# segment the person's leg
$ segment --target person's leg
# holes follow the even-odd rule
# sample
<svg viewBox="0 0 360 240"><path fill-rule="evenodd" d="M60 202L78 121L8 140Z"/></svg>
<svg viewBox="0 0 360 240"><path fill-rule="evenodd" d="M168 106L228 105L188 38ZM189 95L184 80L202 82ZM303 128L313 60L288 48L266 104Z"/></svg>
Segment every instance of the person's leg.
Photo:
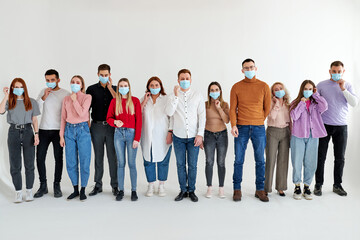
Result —
<svg viewBox="0 0 360 240"><path fill-rule="evenodd" d="M95 172L94 176L95 186L99 189L103 188L102 187L102 180L104 169L104 152L105 134L106 136L105 131L106 131L104 125L92 122L91 126L91 130L90 128L91 136L91 140L92 140L95 157L94 160Z"/></svg>
<svg viewBox="0 0 360 240"><path fill-rule="evenodd" d="M128 164L130 172L131 187L131 191L136 191L137 187L137 176L136 161L137 149L139 148L133 148L133 143L135 134L135 130L130 128L128 128L126 132L126 144L128 160Z"/></svg>
<svg viewBox="0 0 360 240"><path fill-rule="evenodd" d="M176 159L178 178L179 183L181 191L182 192L187 192L187 180L188 178L186 170L186 144L185 139L179 138L174 135L173 136L173 142Z"/></svg>
<svg viewBox="0 0 360 240"><path fill-rule="evenodd" d="M334 149L335 162L334 163L334 185L339 186L341 186L345 159L345 154L347 143L348 132L347 131L347 127L346 125L344 126L336 126L335 129L332 140L333 141Z"/></svg>
<svg viewBox="0 0 360 240"><path fill-rule="evenodd" d="M250 137L250 126L246 125L237 125L239 133L238 137L235 137L234 140L235 159L234 163L233 184L234 191L235 190L241 190L241 186L243 171L243 167L245 155L245 153L247 146L248 141Z"/></svg>
<svg viewBox="0 0 360 240"><path fill-rule="evenodd" d="M34 172L35 168L34 164L35 158L34 134L32 129L30 126L29 128L25 128L23 131L23 137L22 141L23 151L24 162L25 172L26 185L26 189L30 190L33 188L34 178Z"/></svg>
<svg viewBox="0 0 360 240"><path fill-rule="evenodd" d="M51 140L52 142L54 152L55 166L54 181L55 183L59 183L61 182L63 167L63 149L60 145L60 141L59 130L51 130L53 131Z"/></svg>
<svg viewBox="0 0 360 240"><path fill-rule="evenodd" d="M47 182L46 173L46 166L45 164L48 147L51 141L51 132L48 130L44 130L40 129L39 132L39 144L37 147L36 156L36 160L39 177L40 183L44 183L43 184Z"/></svg>
<svg viewBox="0 0 360 240"><path fill-rule="evenodd" d="M265 165L264 154L266 143L266 139L265 128L262 124L262 126L252 126L251 137L251 139L254 151L256 168L256 191L260 191L264 190L265 172Z"/></svg>
<svg viewBox="0 0 360 240"><path fill-rule="evenodd" d="M157 163L158 175L158 180L161 182L167 181L169 165L169 163L171 155L172 146L170 146L168 151L163 161Z"/></svg>
<svg viewBox="0 0 360 240"><path fill-rule="evenodd" d="M225 162L228 146L228 135L227 130L222 132L221 132L216 140L217 161L219 187L223 187L224 186L225 172L226 174Z"/></svg>
<svg viewBox="0 0 360 240"><path fill-rule="evenodd" d="M298 185L302 182L301 177L301 176L303 161L305 153L305 144L304 139L295 137L296 136L291 136L290 147L291 145L291 157L293 169L292 179L294 184Z"/></svg>
<svg viewBox="0 0 360 240"><path fill-rule="evenodd" d="M265 175L265 185L264 190L267 192L271 193L272 191L272 187L274 170L276 161L276 156L278 151L279 141L279 129L272 127L268 127L266 131L266 137L267 141L266 148L266 154Z"/></svg>
<svg viewBox="0 0 360 240"><path fill-rule="evenodd" d="M198 160L199 148L194 146L194 142L195 138L190 138L187 140L186 147L187 151L188 169L188 191L190 192L194 192L195 190L196 179L197 171L197 164Z"/></svg>
<svg viewBox="0 0 360 240"><path fill-rule="evenodd" d="M81 187L84 188L87 186L90 173L91 151L91 137L89 128L87 124L87 123L83 125L82 125L77 128L77 142L79 158L80 165L81 179Z"/></svg>
<svg viewBox="0 0 360 240"><path fill-rule="evenodd" d="M110 178L111 179L110 184L113 189L117 189L118 187L117 168L117 164L116 153L114 145L114 128L109 125L106 125L106 135L105 139L106 145L106 150L108 161L109 168Z"/></svg>
<svg viewBox="0 0 360 240"><path fill-rule="evenodd" d="M316 170L318 157L318 152L319 138L314 138L310 135L305 146L304 165L304 185L310 186Z"/></svg>
<svg viewBox="0 0 360 240"><path fill-rule="evenodd" d="M76 135L75 131L75 127L66 126L64 135L65 141L65 146L66 166L68 174L73 186L78 186L79 180L79 169L78 150L75 137Z"/></svg>
<svg viewBox="0 0 360 240"><path fill-rule="evenodd" d="M333 129L332 126L328 125L325 125L326 130L327 132L327 136L322 138L319 138L318 159L315 179L316 186L320 187L321 186L323 185L324 181L324 170L326 157L328 148L328 144L330 140L332 133Z"/></svg>
<svg viewBox="0 0 360 240"><path fill-rule="evenodd" d="M290 139L290 129L288 128L284 128L286 129L283 129L281 138L278 149L277 161L276 174L276 185L275 187L279 192L287 190L287 183L288 167L289 159Z"/></svg>
<svg viewBox="0 0 360 240"><path fill-rule="evenodd" d="M124 185L125 165L125 145L126 147L125 140L124 129L118 128L115 130L114 139L114 145L115 147L118 164L117 175L118 173L118 187L120 191L124 191Z"/></svg>
<svg viewBox="0 0 360 240"><path fill-rule="evenodd" d="M21 151L21 147L20 130L17 130L10 127L8 133L8 140L7 138L9 156L10 170L10 172L14 186L16 191L21 191L22 189L22 181L21 170L22 166Z"/></svg>
<svg viewBox="0 0 360 240"><path fill-rule="evenodd" d="M212 185L213 170L214 160L215 151L216 143L216 139L214 133L207 131L205 131L204 136L204 141L203 143L204 147L206 164L205 167L205 173L207 185L209 187L213 186Z"/></svg>

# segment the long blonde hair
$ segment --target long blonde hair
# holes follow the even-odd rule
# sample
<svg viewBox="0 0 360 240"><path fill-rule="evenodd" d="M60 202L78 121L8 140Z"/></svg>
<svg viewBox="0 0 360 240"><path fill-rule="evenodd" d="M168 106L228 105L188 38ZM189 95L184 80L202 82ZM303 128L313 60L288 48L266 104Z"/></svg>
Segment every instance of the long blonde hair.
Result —
<svg viewBox="0 0 360 240"><path fill-rule="evenodd" d="M275 82L271 87L271 95L272 97L276 96L274 94L275 90L274 92L275 85L281 85L283 89L285 92L285 94L283 98L283 101L286 106L289 107L290 103L290 97L289 93L287 89L284 85L283 83L279 82Z"/></svg>
<svg viewBox="0 0 360 240"><path fill-rule="evenodd" d="M119 92L119 86L121 82L127 82L129 87L129 92L127 93L126 108L126 112L132 114L130 115L134 115L135 111L134 110L134 105L132 99L131 89L129 80L126 78L121 78L118 83L117 85L116 98L116 115L123 113L122 104L122 96Z"/></svg>

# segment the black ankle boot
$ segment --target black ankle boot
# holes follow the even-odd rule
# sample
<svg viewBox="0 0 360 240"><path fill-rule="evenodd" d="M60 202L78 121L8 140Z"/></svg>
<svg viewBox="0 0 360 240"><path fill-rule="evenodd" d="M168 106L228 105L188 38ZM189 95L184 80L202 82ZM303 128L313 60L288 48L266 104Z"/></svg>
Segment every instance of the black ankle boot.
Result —
<svg viewBox="0 0 360 240"><path fill-rule="evenodd" d="M38 190L35 194L34 196L35 198L39 198L43 196L43 195L48 193L47 182L42 182L41 181L40 186Z"/></svg>
<svg viewBox="0 0 360 240"><path fill-rule="evenodd" d="M75 186L74 187L74 192L70 195L69 195L67 199L70 200L78 196L79 196L79 194L78 185L77 185Z"/></svg>
<svg viewBox="0 0 360 240"><path fill-rule="evenodd" d="M62 197L62 192L60 187L60 183L58 182L54 182L54 187L53 185L54 191L54 197L57 198Z"/></svg>
<svg viewBox="0 0 360 240"><path fill-rule="evenodd" d="M80 199L81 201L85 201L87 198L86 194L85 193L85 187L81 187L80 194Z"/></svg>

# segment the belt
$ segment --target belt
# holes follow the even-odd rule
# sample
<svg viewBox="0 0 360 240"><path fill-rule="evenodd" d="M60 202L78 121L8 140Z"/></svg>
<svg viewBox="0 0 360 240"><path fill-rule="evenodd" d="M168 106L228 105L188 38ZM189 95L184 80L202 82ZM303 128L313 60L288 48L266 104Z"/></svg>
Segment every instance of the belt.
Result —
<svg viewBox="0 0 360 240"><path fill-rule="evenodd" d="M12 128L19 129L24 129L28 127L31 127L31 123L27 123L29 124L10 124Z"/></svg>
<svg viewBox="0 0 360 240"><path fill-rule="evenodd" d="M94 120L91 122L104 125L108 125L108 122L106 121L96 121Z"/></svg>

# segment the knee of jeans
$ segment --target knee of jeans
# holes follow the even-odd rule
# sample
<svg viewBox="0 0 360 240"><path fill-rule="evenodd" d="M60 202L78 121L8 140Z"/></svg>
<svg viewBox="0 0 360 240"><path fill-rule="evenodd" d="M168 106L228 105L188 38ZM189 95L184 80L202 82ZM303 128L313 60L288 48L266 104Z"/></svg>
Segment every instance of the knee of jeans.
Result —
<svg viewBox="0 0 360 240"><path fill-rule="evenodd" d="M133 162L131 161L130 160L128 164L130 169L132 169L136 168L136 163L134 160Z"/></svg>
<svg viewBox="0 0 360 240"><path fill-rule="evenodd" d="M211 166L211 168L214 164L214 159L206 159L206 166Z"/></svg>

